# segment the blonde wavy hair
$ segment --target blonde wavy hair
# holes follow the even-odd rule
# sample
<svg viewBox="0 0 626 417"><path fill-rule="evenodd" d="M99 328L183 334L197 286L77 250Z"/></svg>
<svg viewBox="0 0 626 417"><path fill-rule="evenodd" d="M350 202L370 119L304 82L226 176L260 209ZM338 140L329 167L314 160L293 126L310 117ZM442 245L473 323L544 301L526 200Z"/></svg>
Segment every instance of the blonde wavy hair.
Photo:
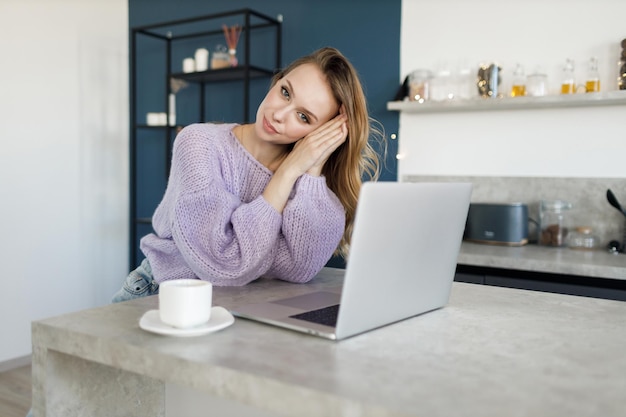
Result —
<svg viewBox="0 0 626 417"><path fill-rule="evenodd" d="M360 189L363 181L376 181L380 174L380 165L379 158L370 143L370 136L384 145L384 135L379 123L369 116L365 95L357 72L350 62L336 48L326 47L296 60L273 77L272 86L294 69L305 64L314 64L321 70L330 86L339 107L344 106L347 115L348 135L346 140L329 158L322 170L328 186L338 197L346 212L345 230L336 252L347 259Z"/></svg>

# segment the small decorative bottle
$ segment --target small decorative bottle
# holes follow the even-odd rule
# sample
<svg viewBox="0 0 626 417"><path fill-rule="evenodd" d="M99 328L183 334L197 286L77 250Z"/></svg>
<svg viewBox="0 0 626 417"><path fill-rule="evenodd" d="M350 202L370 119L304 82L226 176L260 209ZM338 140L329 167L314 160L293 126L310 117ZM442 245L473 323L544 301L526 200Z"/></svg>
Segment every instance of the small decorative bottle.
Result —
<svg viewBox="0 0 626 417"><path fill-rule="evenodd" d="M514 71L513 76L513 83L511 91L511 97L518 97L526 95L526 79L524 69L522 65L518 63Z"/></svg>
<svg viewBox="0 0 626 417"><path fill-rule="evenodd" d="M576 88L575 84L574 71L574 61L568 58L565 65L563 69L563 75L561 85L561 94L571 94L575 93Z"/></svg>
<svg viewBox="0 0 626 417"><path fill-rule="evenodd" d="M237 67L238 65L238 60L236 54L236 49L232 48L231 47L228 51L229 55L229 62L231 67Z"/></svg>
<svg viewBox="0 0 626 417"><path fill-rule="evenodd" d="M600 81L598 67L598 61L596 57L592 57L589 62L588 66L588 70L587 77L585 85L585 90L587 93L600 92Z"/></svg>

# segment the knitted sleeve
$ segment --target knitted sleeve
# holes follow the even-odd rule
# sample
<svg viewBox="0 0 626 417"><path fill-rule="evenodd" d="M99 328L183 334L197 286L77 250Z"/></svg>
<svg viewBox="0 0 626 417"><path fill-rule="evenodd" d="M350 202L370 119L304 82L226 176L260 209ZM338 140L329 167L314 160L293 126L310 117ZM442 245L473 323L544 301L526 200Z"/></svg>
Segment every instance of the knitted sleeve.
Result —
<svg viewBox="0 0 626 417"><path fill-rule="evenodd" d="M172 233L173 239L188 266L199 278L211 281L217 285L243 285L257 278L270 268L273 256L273 251L280 231L280 214L260 196L246 205L215 185L203 192L181 196L176 205Z"/></svg>
<svg viewBox="0 0 626 417"><path fill-rule="evenodd" d="M323 267L330 258L337 247L343 234L345 225L345 212L340 202L333 192L327 187L324 176L315 177L304 174L296 183L293 195L284 209L281 233L274 262L266 276L294 282L306 282L313 278Z"/></svg>
<svg viewBox="0 0 626 417"><path fill-rule="evenodd" d="M238 155L231 152L216 151L219 141L209 139L210 135L219 134L219 129L210 130L205 126L194 126L181 131L174 144L172 169L166 194L153 219L153 223L161 238L167 238L168 231L185 265L196 276L220 286L243 285L259 277L270 268L280 231L282 216L260 195L264 185L263 178L253 182L259 190L250 192L250 202L232 191L233 181L229 181L228 167L236 167L243 172L251 172L245 161L238 160Z"/></svg>

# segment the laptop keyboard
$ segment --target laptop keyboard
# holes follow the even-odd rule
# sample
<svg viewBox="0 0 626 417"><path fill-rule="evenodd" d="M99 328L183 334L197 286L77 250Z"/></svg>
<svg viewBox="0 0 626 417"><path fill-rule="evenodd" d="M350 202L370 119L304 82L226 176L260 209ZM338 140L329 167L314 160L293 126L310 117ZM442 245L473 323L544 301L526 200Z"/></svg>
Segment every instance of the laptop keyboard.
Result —
<svg viewBox="0 0 626 417"><path fill-rule="evenodd" d="M319 309L306 312L290 316L292 318L303 320L332 327L336 326L339 309L339 305L334 305L332 306L326 307Z"/></svg>

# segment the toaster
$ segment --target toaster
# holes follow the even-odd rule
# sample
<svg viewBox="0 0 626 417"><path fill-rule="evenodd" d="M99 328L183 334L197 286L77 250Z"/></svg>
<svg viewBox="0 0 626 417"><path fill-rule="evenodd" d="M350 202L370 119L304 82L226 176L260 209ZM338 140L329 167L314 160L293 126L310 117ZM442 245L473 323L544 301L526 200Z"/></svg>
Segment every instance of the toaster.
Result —
<svg viewBox="0 0 626 417"><path fill-rule="evenodd" d="M521 246L528 243L528 205L520 203L471 203L469 209L464 236L464 240L480 243L513 246Z"/></svg>

